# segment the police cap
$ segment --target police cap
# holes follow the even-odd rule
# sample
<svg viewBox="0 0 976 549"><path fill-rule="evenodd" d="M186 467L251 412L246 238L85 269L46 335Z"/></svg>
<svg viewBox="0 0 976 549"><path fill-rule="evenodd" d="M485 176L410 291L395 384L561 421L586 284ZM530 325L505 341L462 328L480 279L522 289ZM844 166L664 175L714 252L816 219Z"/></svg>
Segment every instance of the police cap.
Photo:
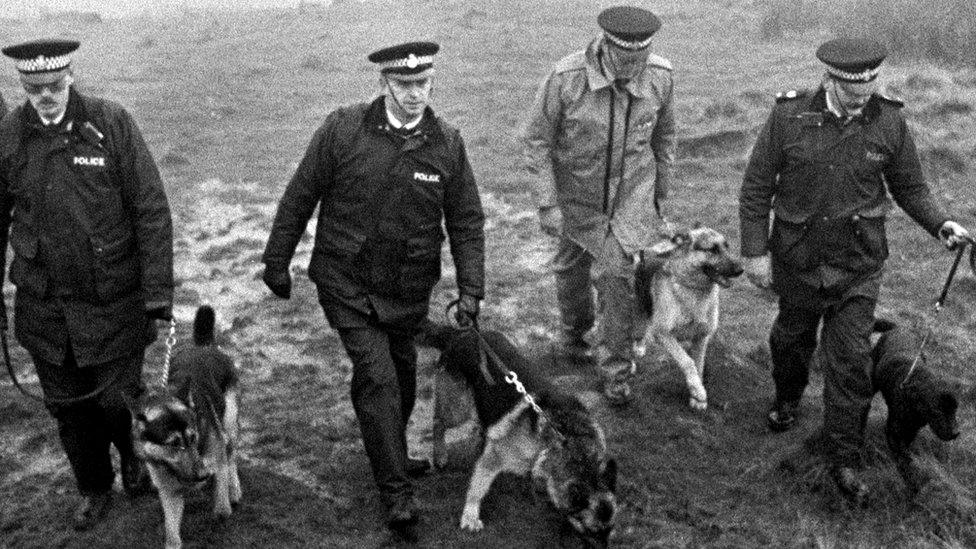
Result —
<svg viewBox="0 0 976 549"><path fill-rule="evenodd" d="M651 37L661 26L661 21L658 17L648 10L633 6L615 6L603 10L599 15L597 21L608 41L615 45L624 49L635 50L644 49L650 45Z"/></svg>
<svg viewBox="0 0 976 549"><path fill-rule="evenodd" d="M379 65L381 73L404 74L416 74L425 71L433 66L433 59L439 48L438 43L423 41L419 42L412 42L386 47L369 54L368 60Z"/></svg>
<svg viewBox="0 0 976 549"><path fill-rule="evenodd" d="M880 65L887 55L887 50L882 44L872 39L856 38L838 38L824 43L817 49L816 54L818 58L827 65L827 72L837 80L854 83L872 82L880 72Z"/></svg>
<svg viewBox="0 0 976 549"><path fill-rule="evenodd" d="M16 60L16 67L20 73L22 81L29 84L45 84L56 82L68 73L71 60L69 54L78 49L80 43L74 40L54 39L42 39L9 46L2 48L3 54Z"/></svg>

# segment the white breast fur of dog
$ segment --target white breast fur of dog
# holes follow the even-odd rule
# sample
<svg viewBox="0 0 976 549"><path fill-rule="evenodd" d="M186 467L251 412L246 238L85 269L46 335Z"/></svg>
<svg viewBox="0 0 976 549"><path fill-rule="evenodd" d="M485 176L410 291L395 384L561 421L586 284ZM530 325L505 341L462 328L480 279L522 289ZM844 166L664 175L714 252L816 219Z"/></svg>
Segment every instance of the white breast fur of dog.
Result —
<svg viewBox="0 0 976 549"><path fill-rule="evenodd" d="M741 263L729 254L729 246L722 233L706 227L699 227L686 231L682 231L642 253L635 272L635 288L640 319L647 327L643 340L635 344L635 356L643 356L645 340L652 339L674 359L683 373L690 392L689 405L696 410L707 410L707 394L703 383L706 349L719 324L720 290L731 286L731 280L744 272ZM687 351L680 340L688 340Z"/></svg>
<svg viewBox="0 0 976 549"><path fill-rule="evenodd" d="M194 324L194 343L177 350L172 356L167 387L146 392L136 402L131 402L133 443L136 455L145 462L153 483L157 488L164 516L166 549L175 549L182 546L180 529L184 508L184 493L212 481L214 514L222 520L232 515L232 505L240 501L242 494L235 453L238 433L238 372L233 360L214 344L214 313L211 307L203 306L197 312Z"/></svg>

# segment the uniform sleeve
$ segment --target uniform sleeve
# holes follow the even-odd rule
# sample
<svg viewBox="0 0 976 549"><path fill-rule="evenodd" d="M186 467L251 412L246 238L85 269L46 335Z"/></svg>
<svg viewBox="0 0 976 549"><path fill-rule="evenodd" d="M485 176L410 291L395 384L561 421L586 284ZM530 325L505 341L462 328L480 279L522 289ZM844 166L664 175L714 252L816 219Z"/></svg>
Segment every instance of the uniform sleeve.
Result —
<svg viewBox="0 0 976 549"><path fill-rule="evenodd" d="M9 183L7 174L8 169L3 158L0 158L0 305L3 305L3 294L2 289L6 276L7 255L9 228L11 223L12 201L12 196L9 192Z"/></svg>
<svg viewBox="0 0 976 549"><path fill-rule="evenodd" d="M657 122L652 137L651 146L655 156L656 164L656 178L654 192L654 202L659 214L662 214L661 205L668 196L672 185L672 178L673 166L676 158L677 144L676 125L673 104L674 86L673 79L671 79L669 92L658 114Z"/></svg>
<svg viewBox="0 0 976 549"><path fill-rule="evenodd" d="M944 210L938 205L925 181L913 137L903 117L898 116L899 147L894 152L891 162L884 168L884 176L893 199L906 213L929 233L935 235L948 217Z"/></svg>
<svg viewBox="0 0 976 549"><path fill-rule="evenodd" d="M484 297L484 215L475 179L466 152L463 140L458 134L456 142L456 160L459 169L458 176L452 179L444 195L443 207L445 218L445 227L448 234L450 249L455 267L459 293L473 296L480 299Z"/></svg>
<svg viewBox="0 0 976 549"><path fill-rule="evenodd" d="M142 274L142 289L147 311L160 308L171 309L173 297L173 231L171 213L165 189L157 167L138 127L127 111L121 110L121 138L116 156L120 160L123 193L130 208L137 240Z"/></svg>
<svg viewBox="0 0 976 549"><path fill-rule="evenodd" d="M287 186L279 203L272 227L264 252L262 260L269 267L280 269L287 269L298 243L305 231L309 220L315 208L320 201L332 177L333 166L332 157L333 134L337 115L333 112L321 127L315 132L297 169Z"/></svg>
<svg viewBox="0 0 976 549"><path fill-rule="evenodd" d="M782 138L775 107L772 113L763 127L752 150L740 191L739 200L740 233L741 243L741 255L745 257L761 256L767 254L770 216L775 187L782 164Z"/></svg>
<svg viewBox="0 0 976 549"><path fill-rule="evenodd" d="M561 123L560 78L556 73L551 73L543 82L539 88L520 133L520 141L523 149L522 168L538 207L545 207L557 205L555 174L553 169L552 152L557 133Z"/></svg>

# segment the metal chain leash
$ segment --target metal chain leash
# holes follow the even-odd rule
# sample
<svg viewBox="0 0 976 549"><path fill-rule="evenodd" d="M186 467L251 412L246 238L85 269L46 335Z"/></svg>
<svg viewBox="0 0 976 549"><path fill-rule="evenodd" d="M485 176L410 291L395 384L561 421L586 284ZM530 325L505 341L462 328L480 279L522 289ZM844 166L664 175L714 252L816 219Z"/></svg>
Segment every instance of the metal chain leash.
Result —
<svg viewBox="0 0 976 549"><path fill-rule="evenodd" d="M522 397L525 402L542 418L546 421L547 428L551 430L560 441L564 441L566 438L558 429L552 418L537 404L533 395L527 391L514 371L509 370L504 377L506 383L513 385L515 389Z"/></svg>
<svg viewBox="0 0 976 549"><path fill-rule="evenodd" d="M176 322L174 317L170 321L168 336L165 343L165 349L161 379L162 379L162 387L166 387L168 383L169 372L173 348L176 342Z"/></svg>

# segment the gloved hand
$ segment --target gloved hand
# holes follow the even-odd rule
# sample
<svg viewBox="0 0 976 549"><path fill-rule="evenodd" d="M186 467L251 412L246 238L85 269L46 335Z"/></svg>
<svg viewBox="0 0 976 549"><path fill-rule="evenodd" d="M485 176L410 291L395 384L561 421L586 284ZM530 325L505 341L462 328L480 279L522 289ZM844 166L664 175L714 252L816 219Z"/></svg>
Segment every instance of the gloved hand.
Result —
<svg viewBox="0 0 976 549"><path fill-rule="evenodd" d="M165 306L160 307L155 307L146 311L146 316L151 319L156 320L162 320L168 322L172 320L172 312L170 308Z"/></svg>
<svg viewBox="0 0 976 549"><path fill-rule="evenodd" d="M475 297L461 293L457 306L455 314L455 319L459 327L466 328L475 326L480 309L479 299Z"/></svg>
<svg viewBox="0 0 976 549"><path fill-rule="evenodd" d="M969 233L966 229L956 222L951 220L945 222L940 228L938 232L940 239L946 247L948 249L952 250L965 243L970 237Z"/></svg>
<svg viewBox="0 0 976 549"><path fill-rule="evenodd" d="M289 299L290 297L292 284L290 272L287 266L281 267L266 265L262 279L271 292L282 299Z"/></svg>
<svg viewBox="0 0 976 549"><path fill-rule="evenodd" d="M744 262L744 270L747 277L755 286L761 289L768 289L771 285L772 281L771 264L770 256L767 253L761 256L749 257L743 258Z"/></svg>
<svg viewBox="0 0 976 549"><path fill-rule="evenodd" d="M561 210L559 206L548 206L539 208L539 217L540 227L543 232L549 236L558 237L561 235L563 227L563 218Z"/></svg>

